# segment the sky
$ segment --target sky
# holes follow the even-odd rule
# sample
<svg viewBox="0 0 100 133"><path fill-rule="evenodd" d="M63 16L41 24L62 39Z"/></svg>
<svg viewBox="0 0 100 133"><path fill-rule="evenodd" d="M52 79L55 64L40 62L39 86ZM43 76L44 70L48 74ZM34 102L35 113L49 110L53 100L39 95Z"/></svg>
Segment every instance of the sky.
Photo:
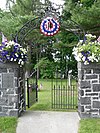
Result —
<svg viewBox="0 0 100 133"><path fill-rule="evenodd" d="M5 9L6 0L0 0L0 7L1 9ZM58 4L63 4L64 3L63 0L49 0L52 2Z"/></svg>
<svg viewBox="0 0 100 133"><path fill-rule="evenodd" d="M5 9L6 0L0 0L0 7L1 9Z"/></svg>

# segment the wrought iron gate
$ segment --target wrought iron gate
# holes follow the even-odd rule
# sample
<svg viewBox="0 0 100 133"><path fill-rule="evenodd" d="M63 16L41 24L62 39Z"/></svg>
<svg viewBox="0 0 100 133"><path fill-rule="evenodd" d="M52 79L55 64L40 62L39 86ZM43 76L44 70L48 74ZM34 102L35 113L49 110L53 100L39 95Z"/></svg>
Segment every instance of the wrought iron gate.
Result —
<svg viewBox="0 0 100 133"><path fill-rule="evenodd" d="M71 77L71 75L70 75L67 77L63 74L60 72L56 71L55 74L56 76L55 77L52 81L52 108L55 109L76 109L77 107L77 83L76 79ZM66 78L63 77L65 76Z"/></svg>
<svg viewBox="0 0 100 133"><path fill-rule="evenodd" d="M38 90L37 79L37 71L35 71L29 76L31 77L27 78L26 82L27 84L27 88L26 97L27 101L26 99L27 103L28 108L34 104L34 103L38 101L38 92L37 88Z"/></svg>

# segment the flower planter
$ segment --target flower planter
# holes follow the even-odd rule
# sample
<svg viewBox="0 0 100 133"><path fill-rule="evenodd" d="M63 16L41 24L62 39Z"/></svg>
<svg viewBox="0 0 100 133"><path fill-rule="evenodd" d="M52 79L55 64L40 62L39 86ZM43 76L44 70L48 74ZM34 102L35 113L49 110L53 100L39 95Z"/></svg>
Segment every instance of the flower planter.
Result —
<svg viewBox="0 0 100 133"><path fill-rule="evenodd" d="M4 43L6 44L1 44L0 47L0 61L4 62L8 61L12 62L16 62L21 66L23 66L26 61L27 57L27 52L25 48L21 48L23 47L19 44L14 42L15 41L10 41L8 42Z"/></svg>

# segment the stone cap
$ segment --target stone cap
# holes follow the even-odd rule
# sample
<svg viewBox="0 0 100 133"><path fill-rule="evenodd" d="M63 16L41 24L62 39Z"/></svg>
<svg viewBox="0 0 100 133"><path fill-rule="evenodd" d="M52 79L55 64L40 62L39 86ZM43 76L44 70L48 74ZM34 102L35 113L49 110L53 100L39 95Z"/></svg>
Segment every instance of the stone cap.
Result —
<svg viewBox="0 0 100 133"><path fill-rule="evenodd" d="M19 64L18 66L17 62L8 62L4 63L0 62L0 68L19 68Z"/></svg>
<svg viewBox="0 0 100 133"><path fill-rule="evenodd" d="M78 62L77 66L79 70L80 69L87 69L87 68L91 69L95 68L93 69L100 69L100 61L98 64L97 62L91 63L87 65L83 65L85 64L82 62Z"/></svg>

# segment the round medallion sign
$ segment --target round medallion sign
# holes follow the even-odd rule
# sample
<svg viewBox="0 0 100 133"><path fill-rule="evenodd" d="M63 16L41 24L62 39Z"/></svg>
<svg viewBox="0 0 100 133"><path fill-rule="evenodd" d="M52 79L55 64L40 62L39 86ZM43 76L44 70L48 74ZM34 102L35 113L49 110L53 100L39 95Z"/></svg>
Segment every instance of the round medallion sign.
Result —
<svg viewBox="0 0 100 133"><path fill-rule="evenodd" d="M42 22L40 26L40 30L44 35L48 36L52 36L58 33L60 26L59 22L55 19L51 17L46 17L48 18L45 18Z"/></svg>

